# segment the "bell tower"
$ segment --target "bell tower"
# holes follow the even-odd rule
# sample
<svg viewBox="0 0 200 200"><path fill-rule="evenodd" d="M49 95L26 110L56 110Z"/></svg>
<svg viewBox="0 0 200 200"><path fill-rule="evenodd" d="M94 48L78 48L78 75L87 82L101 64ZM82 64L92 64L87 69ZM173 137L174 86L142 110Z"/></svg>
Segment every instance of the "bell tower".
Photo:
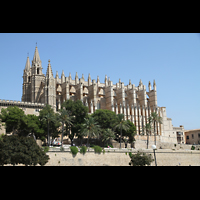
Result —
<svg viewBox="0 0 200 200"><path fill-rule="evenodd" d="M31 102L34 103L45 103L43 102L42 101L43 89L44 85L44 81L45 77L43 73L42 72L42 62L41 62L38 50L37 45L36 46L34 56L32 61L31 74Z"/></svg>
<svg viewBox="0 0 200 200"><path fill-rule="evenodd" d="M25 67L23 74L23 84L22 91L23 89L22 99L20 99L24 102L30 102L31 100L31 91L30 93L31 89L31 69L29 57L28 55Z"/></svg>

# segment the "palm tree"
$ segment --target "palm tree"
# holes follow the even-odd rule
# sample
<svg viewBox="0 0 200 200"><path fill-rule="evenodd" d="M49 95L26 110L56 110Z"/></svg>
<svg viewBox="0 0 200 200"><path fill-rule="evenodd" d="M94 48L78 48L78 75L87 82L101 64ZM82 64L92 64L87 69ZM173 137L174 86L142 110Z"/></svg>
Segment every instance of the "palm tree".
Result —
<svg viewBox="0 0 200 200"><path fill-rule="evenodd" d="M105 129L104 129L102 133L102 136L103 140L102 138L103 145L104 147L104 141L108 141L108 140L116 138L115 137L115 132L109 128Z"/></svg>
<svg viewBox="0 0 200 200"><path fill-rule="evenodd" d="M122 129L126 131L127 130L129 129L129 126L124 119L124 114L119 114L117 115L118 119L118 123L115 127L116 130L117 128L120 129L120 149L121 147L121 143L122 133Z"/></svg>
<svg viewBox="0 0 200 200"><path fill-rule="evenodd" d="M150 121L154 123L154 135L155 139L154 137L155 144L156 146L156 123L158 123L162 124L162 117L158 116L159 115L155 112L152 112L151 115Z"/></svg>
<svg viewBox="0 0 200 200"><path fill-rule="evenodd" d="M87 145L89 148L89 140L90 138L95 136L95 137L99 135L99 131L100 127L93 117L89 116L88 120L87 118L85 118L85 122L83 123L83 127L82 132L83 130L84 135L88 136Z"/></svg>
<svg viewBox="0 0 200 200"><path fill-rule="evenodd" d="M151 125L152 124L148 123L144 126L143 130L146 132L147 138L147 148L148 150L149 139L149 135L152 129Z"/></svg>
<svg viewBox="0 0 200 200"><path fill-rule="evenodd" d="M64 129L64 125L68 126L72 125L72 120L73 122L72 116L70 116L70 111L69 111L65 109L63 109L59 110L59 112L60 116L59 114L59 120L61 120L62 124L62 129L61 142L62 147L63 145L63 139Z"/></svg>
<svg viewBox="0 0 200 200"><path fill-rule="evenodd" d="M42 120L46 120L47 122L47 127L48 131L47 140L48 146L50 146L50 139L49 130L49 126L50 122L55 122L55 117L53 113L47 113L43 118Z"/></svg>

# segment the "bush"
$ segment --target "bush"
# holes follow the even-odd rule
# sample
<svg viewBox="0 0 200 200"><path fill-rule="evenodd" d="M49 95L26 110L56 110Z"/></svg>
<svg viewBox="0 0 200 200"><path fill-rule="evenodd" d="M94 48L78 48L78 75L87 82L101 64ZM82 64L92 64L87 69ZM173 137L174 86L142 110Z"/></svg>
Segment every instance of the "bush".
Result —
<svg viewBox="0 0 200 200"><path fill-rule="evenodd" d="M75 146L71 146L70 149L73 156L77 156L76 155L78 152L78 148Z"/></svg>
<svg viewBox="0 0 200 200"><path fill-rule="evenodd" d="M147 154L143 152L143 153L138 151L137 154L132 154L132 155L129 154L130 157L131 155L131 161L130 160L129 165L136 166L143 166L147 165L149 166L153 160L151 154Z"/></svg>
<svg viewBox="0 0 200 200"><path fill-rule="evenodd" d="M60 149L61 152L64 152L64 147L61 146Z"/></svg>
<svg viewBox="0 0 200 200"><path fill-rule="evenodd" d="M46 145L43 149L45 153L49 151L49 147L47 146Z"/></svg>
<svg viewBox="0 0 200 200"><path fill-rule="evenodd" d="M95 153L101 154L102 150L103 149L99 146L94 146L94 149Z"/></svg>
<svg viewBox="0 0 200 200"><path fill-rule="evenodd" d="M191 150L195 150L195 146L192 145Z"/></svg>
<svg viewBox="0 0 200 200"><path fill-rule="evenodd" d="M81 146L80 151L80 153L84 155L86 153L87 149L87 147L85 146Z"/></svg>

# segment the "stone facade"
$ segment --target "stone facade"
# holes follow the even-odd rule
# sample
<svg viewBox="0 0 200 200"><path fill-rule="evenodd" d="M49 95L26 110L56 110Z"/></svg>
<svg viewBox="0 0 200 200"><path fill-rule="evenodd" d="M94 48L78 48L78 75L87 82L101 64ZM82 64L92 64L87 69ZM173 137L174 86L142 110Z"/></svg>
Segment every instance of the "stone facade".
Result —
<svg viewBox="0 0 200 200"><path fill-rule="evenodd" d="M104 83L101 83L97 75L97 80L91 78L89 73L87 81L85 79L83 73L81 78L78 77L78 73L76 71L75 79L72 79L71 73L66 77L63 70L60 79L57 71L56 75L54 79L51 66L49 59L46 74L45 76L42 72L42 63L38 52L38 48L36 47L31 66L30 63L29 56L27 59L23 75L23 89L22 102L38 103L51 105L55 111L61 108L61 104L68 99L77 100L81 100L85 106L89 107L89 113L93 113L96 109L107 109L115 112L116 114L123 113L126 119L128 119L134 123L136 127L137 134L136 138L141 135L146 135L143 132L143 128L146 123L148 118L152 112L157 112L159 116L161 116L163 120L163 124L155 124L156 128L156 133L159 137L161 142L170 142L177 143L177 137L173 130L172 122L171 118L167 118L166 111L166 107L159 107L157 104L157 89L155 79L153 82L153 88L149 80L148 88L147 92L146 87L140 79L139 86L132 84L130 79L128 85L126 85L119 79L118 83L114 84L106 74Z"/></svg>
<svg viewBox="0 0 200 200"><path fill-rule="evenodd" d="M195 145L200 144L200 129L194 129L192 130L185 130L185 138L186 144L197 144Z"/></svg>

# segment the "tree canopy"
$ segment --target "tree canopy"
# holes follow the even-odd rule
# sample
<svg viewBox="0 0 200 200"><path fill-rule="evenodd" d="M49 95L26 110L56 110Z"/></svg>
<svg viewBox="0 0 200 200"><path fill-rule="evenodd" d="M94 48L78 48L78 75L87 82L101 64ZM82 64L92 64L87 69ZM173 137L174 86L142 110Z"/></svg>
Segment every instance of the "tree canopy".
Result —
<svg viewBox="0 0 200 200"><path fill-rule="evenodd" d="M44 165L48 162L49 158L49 156L45 154L45 152L36 144L35 140L31 137L17 136L19 135L6 136L1 137L0 144L0 165L10 164L15 165L19 164L30 165L38 165L36 164Z"/></svg>

